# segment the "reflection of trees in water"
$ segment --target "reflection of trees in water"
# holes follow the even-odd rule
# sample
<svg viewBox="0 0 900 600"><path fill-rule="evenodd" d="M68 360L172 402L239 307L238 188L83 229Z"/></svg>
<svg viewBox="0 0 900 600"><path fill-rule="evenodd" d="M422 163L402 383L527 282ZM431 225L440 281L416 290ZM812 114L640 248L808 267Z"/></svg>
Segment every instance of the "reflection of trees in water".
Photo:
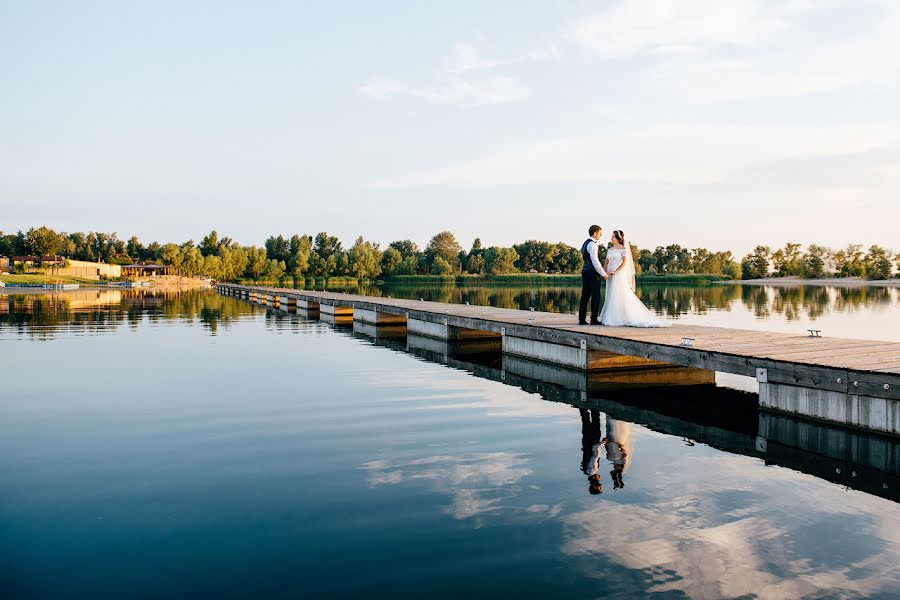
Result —
<svg viewBox="0 0 900 600"><path fill-rule="evenodd" d="M84 290L63 293L4 295L0 307L0 327L39 339L52 339L57 331L65 329L91 334L110 330L122 325L135 329L143 321L155 322L179 319L199 322L213 334L219 326L261 310L258 305L205 291L165 292L126 289L122 290ZM815 319L829 312L840 312L895 306L900 302L900 290L881 287L840 288L817 286L777 287L732 285L694 286L647 285L639 287L638 294L645 303L659 314L674 317L687 314L704 314L711 310L729 310L738 300L758 318L767 318L775 314L784 316L789 321L805 317ZM484 285L461 286L423 283L419 284L353 285L329 287L333 289L378 297L384 296L497 307L571 314L577 312L580 290L577 286L538 286ZM289 317L272 312L270 318L275 322Z"/></svg>
<svg viewBox="0 0 900 600"><path fill-rule="evenodd" d="M900 291L893 289L881 287L870 287L866 288L837 288L834 301L836 310L843 312L879 304L886 306L897 302L900 295Z"/></svg>
<svg viewBox="0 0 900 600"><path fill-rule="evenodd" d="M800 319L806 317L813 320L829 312L847 312L860 309L869 309L881 306L889 306L898 303L898 291L880 287L836 288L818 286L776 287L758 286L744 286L742 301L758 318L765 318L774 313L784 316L788 321Z"/></svg>
<svg viewBox="0 0 900 600"><path fill-rule="evenodd" d="M733 303L740 302L758 318L763 319L775 314L784 316L788 321L804 318L816 319L826 313L898 304L898 291L890 288L863 287L859 288L833 288L821 286L805 286L778 288L769 286L729 285L695 286L671 285L645 285L638 288L638 294L645 303L659 314L674 317L689 314L705 314L711 310L731 310ZM526 310L532 306L535 310L559 313L576 313L578 306L580 286L557 286L553 287L496 285L459 286L451 284L388 284L381 286L363 285L329 288L365 295L415 299L422 298L429 301L491 306Z"/></svg>
<svg viewBox="0 0 900 600"><path fill-rule="evenodd" d="M540 311L559 313L577 313L581 287L568 286L540 287L497 285L466 286L444 285L407 285L385 284L376 295L390 295L394 297L453 303L460 303L526 310L530 308ZM740 297L740 286L693 287L648 285L639 287L638 294L644 302L658 313L673 316L691 313L703 314L712 308L727 310L733 300ZM353 288L339 288L350 293L367 293L366 285Z"/></svg>
<svg viewBox="0 0 900 600"><path fill-rule="evenodd" d="M8 312L0 315L0 328L15 330L18 334L44 340L53 339L60 330L73 331L90 335L112 330L124 325L134 329L143 321L156 322L177 320L198 321L213 334L219 326L260 310L252 304L206 291L160 292L149 290L123 290L111 302L100 292L95 294L95 301L82 291L77 297L72 293L17 295L8 296Z"/></svg>

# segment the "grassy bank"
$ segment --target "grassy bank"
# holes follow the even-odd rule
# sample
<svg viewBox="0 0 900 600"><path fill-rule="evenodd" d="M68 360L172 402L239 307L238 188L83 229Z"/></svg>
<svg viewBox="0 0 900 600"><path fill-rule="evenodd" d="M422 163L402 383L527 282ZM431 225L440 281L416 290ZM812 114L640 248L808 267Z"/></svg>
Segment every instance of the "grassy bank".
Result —
<svg viewBox="0 0 900 600"><path fill-rule="evenodd" d="M5 274L0 276L0 280L7 285L14 285L31 284L35 285L58 284L94 284L98 281L85 278L66 276L35 274Z"/></svg>

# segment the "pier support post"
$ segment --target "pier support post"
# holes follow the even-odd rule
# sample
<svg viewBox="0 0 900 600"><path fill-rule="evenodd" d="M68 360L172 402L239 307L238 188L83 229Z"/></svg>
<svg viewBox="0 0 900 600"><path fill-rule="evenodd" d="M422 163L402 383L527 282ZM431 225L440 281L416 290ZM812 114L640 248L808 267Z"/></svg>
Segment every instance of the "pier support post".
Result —
<svg viewBox="0 0 900 600"><path fill-rule="evenodd" d="M494 332L470 329L458 327L447 324L446 320L442 323L409 318L407 321L407 326L410 334L428 337L440 340L454 340L458 341L482 339L491 339L500 340L500 335Z"/></svg>
<svg viewBox="0 0 900 600"><path fill-rule="evenodd" d="M356 319L356 313L354 314L353 329L354 332L375 339L392 339L403 338L407 336L407 329L405 324L396 324L374 325L370 323Z"/></svg>
<svg viewBox="0 0 900 600"><path fill-rule="evenodd" d="M618 369L627 369L670 366L668 364L639 357L627 356L599 350L588 350L586 340L581 340L579 347L503 335L503 353L584 371Z"/></svg>
<svg viewBox="0 0 900 600"><path fill-rule="evenodd" d="M611 368L604 370L587 370L564 367L546 362L541 362L505 353L502 358L502 372L539 381L545 381L564 388L589 393L598 393L625 389L707 385L715 385L715 371L687 367L671 366L627 368Z"/></svg>
<svg viewBox="0 0 900 600"><path fill-rule="evenodd" d="M296 310L296 314L300 317L304 319L311 320L319 319L320 315L318 308L309 310L297 307Z"/></svg>
<svg viewBox="0 0 900 600"><path fill-rule="evenodd" d="M343 306L323 304L320 303L319 308L321 315L343 316L352 317L354 313L354 310L352 306Z"/></svg>
<svg viewBox="0 0 900 600"><path fill-rule="evenodd" d="M337 315L320 311L319 316L319 320L322 322L337 326L351 326L352 328L353 322L352 315Z"/></svg>
<svg viewBox="0 0 900 600"><path fill-rule="evenodd" d="M879 398L817 388L810 388L777 383L759 382L759 402L761 407L783 412L895 434L900 434L900 401L890 398Z"/></svg>
<svg viewBox="0 0 900 600"><path fill-rule="evenodd" d="M374 325L406 325L407 321L406 317L402 315L397 315L374 310L358 309L353 309L353 320Z"/></svg>

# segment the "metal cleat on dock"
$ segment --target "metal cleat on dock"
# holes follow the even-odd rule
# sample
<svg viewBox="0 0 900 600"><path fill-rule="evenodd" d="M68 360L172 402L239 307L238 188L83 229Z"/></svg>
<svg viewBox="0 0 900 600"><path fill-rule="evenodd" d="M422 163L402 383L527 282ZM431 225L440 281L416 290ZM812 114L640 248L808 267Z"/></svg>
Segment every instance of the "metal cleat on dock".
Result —
<svg viewBox="0 0 900 600"><path fill-rule="evenodd" d="M695 340L695 338L689 337L683 337L680 345L683 347L693 347L693 343Z"/></svg>
<svg viewBox="0 0 900 600"><path fill-rule="evenodd" d="M808 337L815 338L822 337L821 334L821 330L813 329L808 329L809 335Z"/></svg>

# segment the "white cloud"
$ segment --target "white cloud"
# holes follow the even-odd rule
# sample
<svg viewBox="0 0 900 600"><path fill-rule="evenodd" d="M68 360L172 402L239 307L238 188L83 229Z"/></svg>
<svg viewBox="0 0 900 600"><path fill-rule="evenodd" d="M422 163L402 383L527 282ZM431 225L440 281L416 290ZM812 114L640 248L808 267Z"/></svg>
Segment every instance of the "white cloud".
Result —
<svg viewBox="0 0 900 600"><path fill-rule="evenodd" d="M453 59L449 70L453 72L460 73L468 71L479 70L492 68L502 63L498 60L486 59L482 57L477 49L470 44L464 43L455 44L453 55Z"/></svg>
<svg viewBox="0 0 900 600"><path fill-rule="evenodd" d="M788 2L753 2L745 0L683 0L676 2L665 0L624 1L610 9L574 24L568 32L568 37L586 46L601 58L615 58L645 53L662 54L691 52L719 45L748 46L784 31L787 27L787 15L806 5Z"/></svg>
<svg viewBox="0 0 900 600"><path fill-rule="evenodd" d="M728 101L759 97L789 97L802 96L865 84L893 81L900 72L900 11L885 17L873 31L862 33L856 37L817 45L801 46L790 51L756 56L751 55L738 59L664 60L654 72L654 79L666 89L699 101Z"/></svg>
<svg viewBox="0 0 900 600"><path fill-rule="evenodd" d="M453 104L486 105L507 103L525 99L531 94L531 90L514 79L506 76L474 77L453 76L428 87L412 87L389 81L375 81L359 87L360 92L374 99L383 100L402 95L417 98L435 104Z"/></svg>
<svg viewBox="0 0 900 600"><path fill-rule="evenodd" d="M524 99L531 95L531 90L510 77L499 76L476 79L458 77L428 88L408 90L410 94L436 104L466 104L481 105L506 103Z"/></svg>
<svg viewBox="0 0 900 600"><path fill-rule="evenodd" d="M816 481L807 486L795 485L796 473L773 468L748 472L740 459L689 457L681 463L682 479L667 488L658 488L639 504L624 504L603 500L588 509L562 515L565 539L561 552L572 557L607 557L626 568L647 574L650 587L641 593L678 592L692 598L752 597L767 598L821 597L826 590L840 591L842 596L866 596L887 593L896 580L898 571L895 557L874 545L848 561L794 543L808 535L809 530L825 523L846 524L842 529L863 528L860 537L876 534L892 547L900 538L894 515L881 499L859 494L850 502L845 492L835 493L826 482ZM703 494L698 495L693 475L705 472L707 461L714 461L721 480L715 484L708 482ZM816 505L799 516L783 508L802 504L803 493L821 489ZM606 578L608 572L594 569L599 560L587 560L580 563L588 577ZM772 495L769 488L776 489L782 500L774 508L763 501ZM846 540L849 548L855 540Z"/></svg>
<svg viewBox="0 0 900 600"><path fill-rule="evenodd" d="M732 0L669 2L665 0L623 2L609 10L572 24L566 34L568 38L585 47L596 57L605 60L632 57L647 58L650 62L637 67L638 80L643 88L664 96L673 94L698 102L725 102L750 98L803 96L867 83L892 81L900 70L900 14L897 3L867 2L860 21L843 27L836 25L842 17L841 10L856 9L860 3L795 1L789 2ZM823 26L819 17L826 15L831 26Z"/></svg>
<svg viewBox="0 0 900 600"><path fill-rule="evenodd" d="M900 124L891 122L866 126L820 128L719 126L703 123L675 123L644 127L604 136L582 136L538 141L528 145L504 149L442 167L380 181L372 185L377 188L395 188L424 185L517 185L586 182L632 182L695 185L721 182L732 174L763 164L785 160L865 152L900 142Z"/></svg>
<svg viewBox="0 0 900 600"><path fill-rule="evenodd" d="M559 48L554 44L513 57L499 58L486 58L478 48L468 43L459 43L454 46L451 58L432 83L425 85L412 85L390 80L375 80L359 87L359 91L372 98L383 100L397 96L413 97L435 104L454 104L485 105L509 103L527 99L531 94L531 89L510 76L495 74L488 75L482 72L524 62L535 62L560 57Z"/></svg>
<svg viewBox="0 0 900 600"><path fill-rule="evenodd" d="M446 512L457 519L468 519L501 509L501 500L518 494L520 490L517 486L524 478L532 474L531 468L526 466L529 460L526 456L511 452L472 453L461 456L441 455L418 459L403 463L395 463L385 460L377 460L364 463L361 467L367 471L367 481L369 486L393 485L411 481L427 481L436 489L452 496Z"/></svg>

